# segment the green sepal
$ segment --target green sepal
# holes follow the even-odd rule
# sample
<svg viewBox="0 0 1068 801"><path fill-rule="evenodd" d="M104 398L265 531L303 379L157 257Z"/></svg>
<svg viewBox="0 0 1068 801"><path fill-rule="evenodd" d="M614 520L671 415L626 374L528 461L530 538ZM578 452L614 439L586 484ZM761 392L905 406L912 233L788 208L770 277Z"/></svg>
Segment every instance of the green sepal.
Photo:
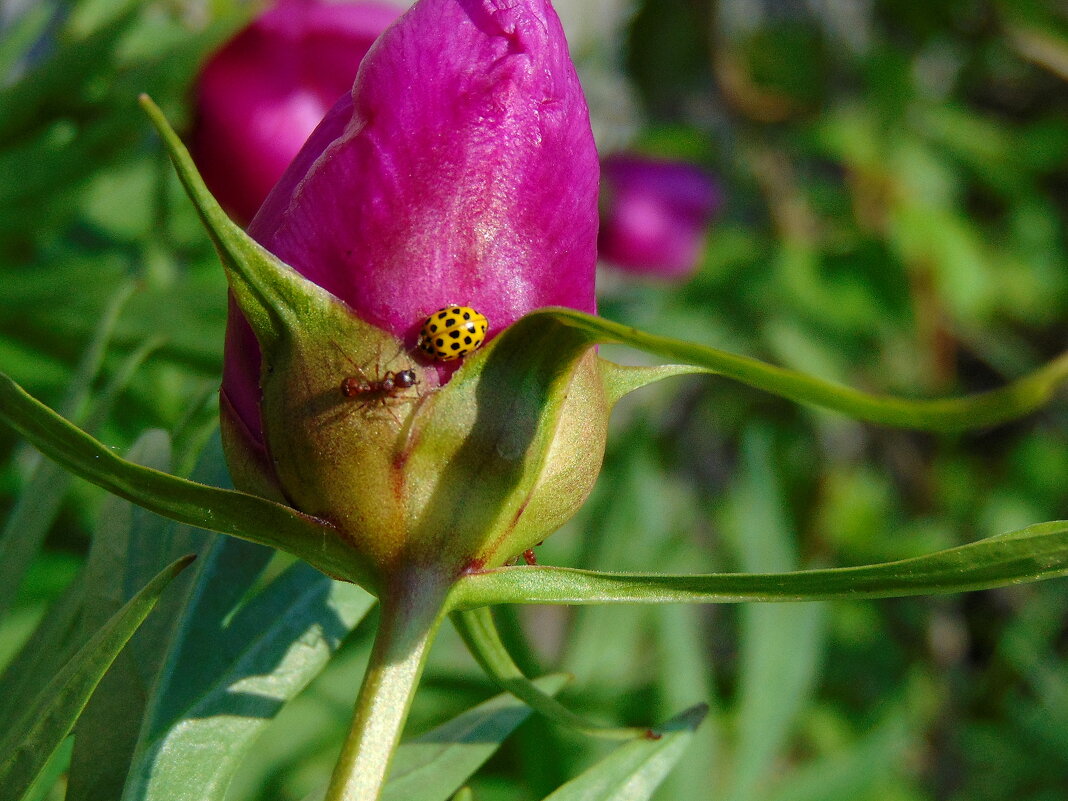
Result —
<svg viewBox="0 0 1068 801"><path fill-rule="evenodd" d="M765 574L732 573L699 575L614 573L551 567L509 567L464 577L454 588L450 598L450 609L459 610L504 603L570 604L695 602L700 603L776 602L904 597L914 595L956 593L1024 583L1068 575L1068 521L1054 521L999 535L924 556L874 565Z"/></svg>
<svg viewBox="0 0 1068 801"><path fill-rule="evenodd" d="M159 133L185 190L192 201L219 254L232 292L238 305L252 328L266 357L292 332L300 330L320 313L322 308L338 302L329 293L305 279L248 236L241 227L232 221L207 189L196 168L188 151L155 103L146 95L141 95L140 103Z"/></svg>
<svg viewBox="0 0 1068 801"><path fill-rule="evenodd" d="M29 395L11 379L0 373L0 417L48 457L72 472L112 493L174 520L294 553L325 573L368 587L372 585L373 575L365 561L340 537L333 526L283 505L243 492L221 489L165 474L127 461Z"/></svg>
<svg viewBox="0 0 1068 801"><path fill-rule="evenodd" d="M706 368L694 365L678 364L651 366L624 366L601 358L598 363L608 402L613 405L625 395L659 381L683 375L704 374L714 372Z"/></svg>
<svg viewBox="0 0 1068 801"><path fill-rule="evenodd" d="M539 319L571 330L565 341L571 346L577 335L588 347L597 344L621 344L717 374L790 400L834 410L856 419L890 426L950 433L976 429L1010 421L1037 410L1050 401L1056 391L1068 378L1068 351L1036 370L996 390L963 397L943 399L910 399L870 394L794 371L706 346L651 334L571 309L559 307L541 309L523 318L532 324Z"/></svg>
<svg viewBox="0 0 1068 801"><path fill-rule="evenodd" d="M406 454L412 544L423 555L450 566L453 575L504 564L531 548L568 520L585 500L600 470L611 407L603 386L596 357L583 336L546 318L523 318L471 356L444 387L429 396L413 422L412 447Z"/></svg>

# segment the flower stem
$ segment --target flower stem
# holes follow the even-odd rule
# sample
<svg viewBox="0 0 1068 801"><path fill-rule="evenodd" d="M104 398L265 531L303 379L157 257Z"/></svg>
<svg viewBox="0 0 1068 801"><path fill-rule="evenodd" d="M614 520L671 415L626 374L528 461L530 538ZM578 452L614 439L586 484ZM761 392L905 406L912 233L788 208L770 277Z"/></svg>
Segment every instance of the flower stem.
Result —
<svg viewBox="0 0 1068 801"><path fill-rule="evenodd" d="M377 801L386 781L388 768L402 731L431 644L441 621L441 597L438 593L413 590L410 584L403 592L382 594L379 626L370 659L359 694L352 723L325 797L323 801Z"/></svg>

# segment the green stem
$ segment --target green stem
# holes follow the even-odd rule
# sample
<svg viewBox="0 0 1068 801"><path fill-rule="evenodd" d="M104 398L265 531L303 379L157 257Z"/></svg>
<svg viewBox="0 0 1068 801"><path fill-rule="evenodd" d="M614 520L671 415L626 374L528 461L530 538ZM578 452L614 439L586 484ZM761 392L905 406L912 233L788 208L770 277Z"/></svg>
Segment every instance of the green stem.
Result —
<svg viewBox="0 0 1068 801"><path fill-rule="evenodd" d="M382 594L379 625L370 659L359 694L352 723L325 797L323 801L377 801L385 784L389 765L399 740L431 644L442 619L442 595L417 584L407 584L402 591Z"/></svg>

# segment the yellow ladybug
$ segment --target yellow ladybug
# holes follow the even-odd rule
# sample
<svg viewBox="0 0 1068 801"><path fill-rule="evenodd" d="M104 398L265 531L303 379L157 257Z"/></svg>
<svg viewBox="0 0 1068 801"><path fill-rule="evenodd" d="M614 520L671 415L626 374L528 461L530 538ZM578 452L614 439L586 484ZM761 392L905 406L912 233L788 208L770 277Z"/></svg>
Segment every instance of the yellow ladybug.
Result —
<svg viewBox="0 0 1068 801"><path fill-rule="evenodd" d="M418 347L430 357L439 361L449 361L464 357L475 350L484 342L488 327L488 319L470 306L450 305L431 314L422 325Z"/></svg>

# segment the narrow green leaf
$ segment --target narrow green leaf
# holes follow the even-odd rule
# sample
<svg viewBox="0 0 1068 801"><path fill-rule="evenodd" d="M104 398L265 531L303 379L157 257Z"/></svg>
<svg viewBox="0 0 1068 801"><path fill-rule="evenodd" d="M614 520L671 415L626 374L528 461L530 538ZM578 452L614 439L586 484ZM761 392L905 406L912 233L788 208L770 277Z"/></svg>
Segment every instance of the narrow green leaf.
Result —
<svg viewBox="0 0 1068 801"><path fill-rule="evenodd" d="M601 725L582 717L566 707L550 695L540 690L534 682L525 676L512 659L500 637L491 613L487 607L475 610L453 613L452 618L454 625L478 663L498 686L523 701L539 713L561 725L594 737L617 740L633 739L647 734L648 728L618 728Z"/></svg>
<svg viewBox="0 0 1068 801"><path fill-rule="evenodd" d="M450 801L474 801L474 795L470 788L465 787L456 793Z"/></svg>
<svg viewBox="0 0 1068 801"><path fill-rule="evenodd" d="M665 714L670 710L685 708L697 702L708 702L712 708L703 725L693 734L686 759L667 776L659 791L659 797L666 799L688 799L694 787L722 786L723 717L716 714L712 655L708 643L709 638L704 619L708 610L690 605L670 604L653 608L652 632L658 657L656 676L657 709Z"/></svg>
<svg viewBox="0 0 1068 801"><path fill-rule="evenodd" d="M122 602L139 575L152 571L176 549L197 550L199 557L183 593L169 592L160 608L132 639L98 687L75 729L76 745L68 782L68 798L84 801L115 801L120 798L221 798L234 771L272 715L312 679L370 605L370 598L353 585L335 582L304 564L296 563L253 595L252 591L275 554L268 548L171 523L114 498L106 501L81 584L89 601L81 619L87 623ZM169 451L165 434L155 431L143 437L130 455L155 467L166 468ZM217 436L203 454L194 476L204 481L227 484L226 468Z"/></svg>
<svg viewBox="0 0 1068 801"><path fill-rule="evenodd" d="M807 702L814 687L823 641L824 607L820 604L771 605L746 603L740 611L738 690L736 737L727 801L752 801L763 796L771 770L779 758L799 714ZM785 571L797 568L798 556L774 460L770 432L760 429L747 431L742 442L742 470L730 496L732 514L727 518L728 541L738 555L741 567L747 571Z"/></svg>
<svg viewBox="0 0 1068 801"><path fill-rule="evenodd" d="M647 801L684 752L694 732L705 716L707 708L702 705L687 711L657 729L657 738L647 738L622 745L598 763L548 796L544 801Z"/></svg>
<svg viewBox="0 0 1068 801"><path fill-rule="evenodd" d="M807 601L899 597L915 595L957 593L1053 578L1068 574L1068 520L1040 524L921 557L874 565L772 574L723 574L683 575L597 572L544 566L528 567L506 567L464 577L454 588L449 607L454 610L504 603L572 604L693 602L702 603L734 603L748 601Z"/></svg>
<svg viewBox="0 0 1068 801"><path fill-rule="evenodd" d="M56 749L70 732L97 684L117 655L156 604L163 590L177 574L192 562L192 557L186 557L167 567L95 634L53 678L38 697L24 708L24 713L12 729L8 730L0 743L0 801L17 801L32 784Z"/></svg>
<svg viewBox="0 0 1068 801"><path fill-rule="evenodd" d="M110 495L102 505L89 554L81 579L86 594L81 626L91 632L128 600L145 581L180 554L193 552L199 556L195 568L187 572L121 652L100 683L74 729L75 743L68 779L67 797L81 801L114 801L121 796L137 741L145 710L175 630L177 620L209 555L213 534L183 526L136 507L126 501ZM127 455L128 460L160 471L171 468L171 444L166 433L156 430L143 433ZM217 477L203 464L197 468L199 476L211 480ZM240 585L243 576L233 575L234 585Z"/></svg>
<svg viewBox="0 0 1068 801"><path fill-rule="evenodd" d="M0 535L0 615L5 614L13 602L26 571L37 554L58 513L71 482L71 476L53 461L40 461L34 469ZM162 344L161 340L151 339L133 352L113 375L96 400L84 415L86 428L91 431L101 425L108 415L115 400L126 387L139 366ZM92 377L86 368L84 377L76 377L64 405L72 409L80 408L86 399L75 389L85 383L87 389ZM94 344L89 347L89 354L98 349L95 343L99 337L94 337ZM98 363L87 355L83 362Z"/></svg>
<svg viewBox="0 0 1068 801"><path fill-rule="evenodd" d="M66 394L59 407L59 412L64 416L80 421L83 416L82 409L89 399L93 382L99 374L123 310L136 292L136 283L130 279L121 283L111 298L95 328L83 353L71 381ZM124 381L119 387L126 386Z"/></svg>
<svg viewBox="0 0 1068 801"><path fill-rule="evenodd" d="M530 708L510 695L498 695L432 730L400 746L395 754L389 780L382 795L382 801L445 801L499 748L501 744L530 714ZM539 691L551 694L559 691L568 680L563 675L549 675L535 681Z"/></svg>
<svg viewBox="0 0 1068 801"><path fill-rule="evenodd" d="M546 326L562 325L583 333L589 345L614 343L631 346L662 357L685 362L791 400L835 410L860 420L900 427L947 432L970 430L1005 422L1032 412L1048 402L1057 388L1068 376L1068 352L1032 373L994 391L955 399L913 400L868 394L790 370L704 346L647 333L570 309L554 308L534 312L516 323L534 337L536 331Z"/></svg>
<svg viewBox="0 0 1068 801"><path fill-rule="evenodd" d="M8 377L0 373L0 417L44 453L69 470L113 493L159 514L187 524L289 551L330 575L340 576L365 585L369 584L368 573L356 552L349 548L332 527L285 506L245 493L215 488L139 466L125 460L30 396Z"/></svg>
<svg viewBox="0 0 1068 801"><path fill-rule="evenodd" d="M66 772L69 766L73 744L73 737L67 737L54 752L31 786L24 794L21 801L50 801L56 797L52 791L54 786Z"/></svg>
<svg viewBox="0 0 1068 801"><path fill-rule="evenodd" d="M59 670L91 633L80 625L84 594L83 583L79 578L49 607L44 617L0 677L0 698L32 698L45 681ZM0 732L8 731L14 724L14 719L22 712L22 707L15 704L0 704Z"/></svg>

